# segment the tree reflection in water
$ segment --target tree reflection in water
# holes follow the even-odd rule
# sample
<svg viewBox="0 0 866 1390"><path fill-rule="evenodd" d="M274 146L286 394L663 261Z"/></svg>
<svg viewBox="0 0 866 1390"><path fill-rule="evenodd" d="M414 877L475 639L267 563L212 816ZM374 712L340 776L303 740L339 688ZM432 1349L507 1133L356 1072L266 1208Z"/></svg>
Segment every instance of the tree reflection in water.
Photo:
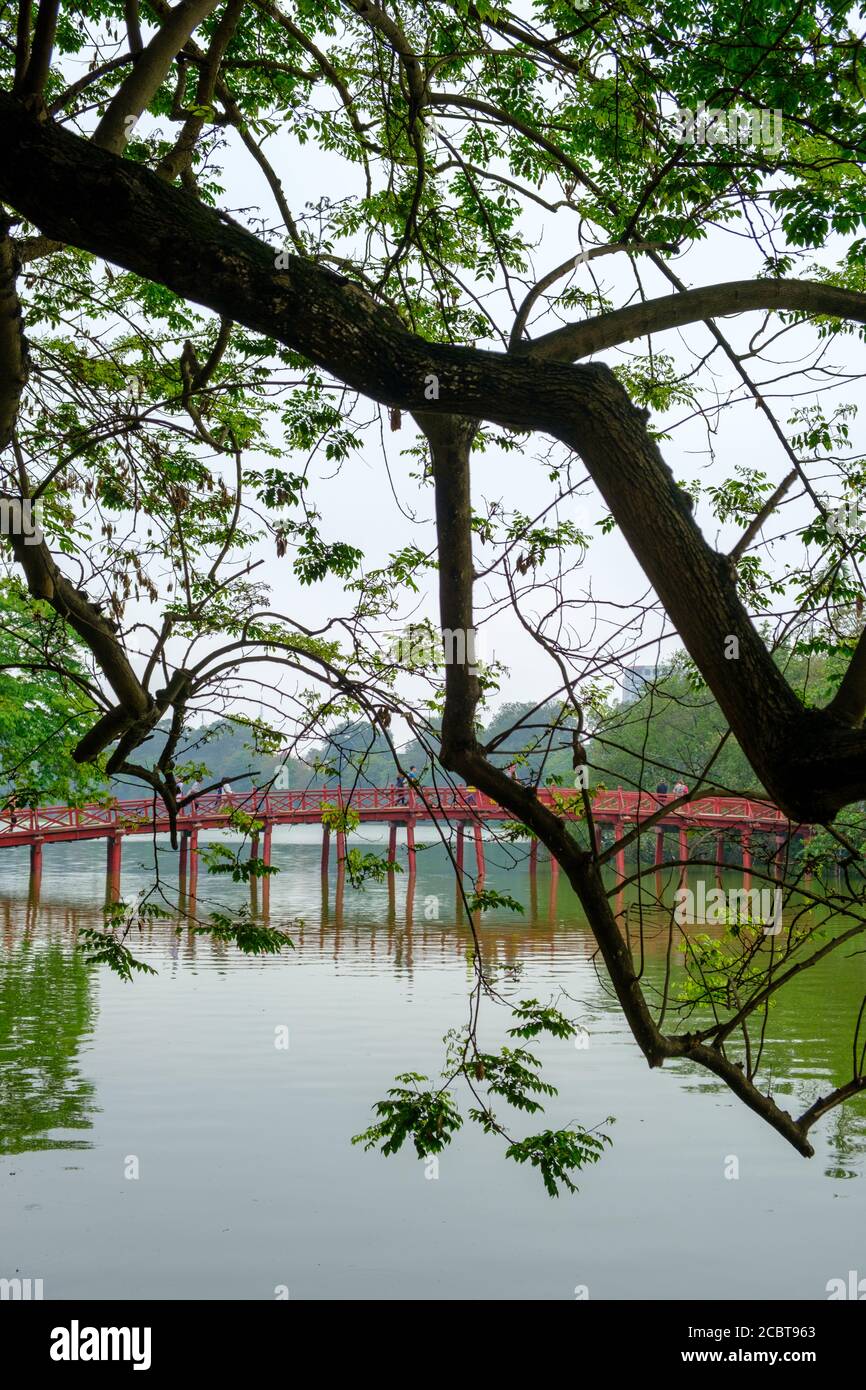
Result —
<svg viewBox="0 0 866 1390"><path fill-rule="evenodd" d="M78 1071L81 1045L92 1033L96 1014L93 972L74 945L74 936L65 931L63 939L36 937L27 932L12 940L6 931L0 976L0 1153L9 1154L51 1149L80 1149L92 1147L83 1132L90 1130L96 1106L94 1086Z"/></svg>

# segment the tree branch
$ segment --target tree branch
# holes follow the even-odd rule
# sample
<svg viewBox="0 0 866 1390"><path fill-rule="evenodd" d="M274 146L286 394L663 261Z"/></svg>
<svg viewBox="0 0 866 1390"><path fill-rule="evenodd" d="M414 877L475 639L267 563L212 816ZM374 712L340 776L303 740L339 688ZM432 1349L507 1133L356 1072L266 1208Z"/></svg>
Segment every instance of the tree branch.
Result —
<svg viewBox="0 0 866 1390"><path fill-rule="evenodd" d="M174 60L201 21L216 8L218 0L180 0L179 4L172 9L156 34L142 51L132 69L121 84L96 128L91 144L118 155L124 149L131 129L163 82Z"/></svg>
<svg viewBox="0 0 866 1390"><path fill-rule="evenodd" d="M16 95L32 105L41 102L50 69L59 10L60 0L41 0L34 30L33 41L26 68L15 88Z"/></svg>
<svg viewBox="0 0 866 1390"><path fill-rule="evenodd" d="M16 281L19 269L13 241L9 233L10 222L0 218L0 453L7 448L12 438L21 398L28 376L28 356L23 330L21 309L16 288Z"/></svg>
<svg viewBox="0 0 866 1390"><path fill-rule="evenodd" d="M866 294L817 282L783 279L756 279L721 283L649 300L579 323L566 325L523 345L521 351L534 359L549 361L573 361L651 333L657 333L708 319L756 310L788 310L866 323Z"/></svg>

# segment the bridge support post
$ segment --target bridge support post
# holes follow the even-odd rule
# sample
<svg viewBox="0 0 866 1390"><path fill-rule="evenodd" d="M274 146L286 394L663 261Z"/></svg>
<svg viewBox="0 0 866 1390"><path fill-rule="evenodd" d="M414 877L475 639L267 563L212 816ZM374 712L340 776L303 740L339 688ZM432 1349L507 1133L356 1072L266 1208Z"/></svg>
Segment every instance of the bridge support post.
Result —
<svg viewBox="0 0 866 1390"><path fill-rule="evenodd" d="M462 822L457 824L456 837L456 866L458 874L462 876L464 869L464 846L465 828Z"/></svg>
<svg viewBox="0 0 866 1390"><path fill-rule="evenodd" d="M186 896L188 865L189 843L189 831L182 831L180 836L179 857L179 896L182 897Z"/></svg>
<svg viewBox="0 0 866 1390"><path fill-rule="evenodd" d="M555 913L556 909L560 868L559 862L555 857L551 855L550 864L551 876L550 876L549 899L548 914L552 918Z"/></svg>
<svg viewBox="0 0 866 1390"><path fill-rule="evenodd" d="M715 877L716 877L717 886L721 888L721 880L722 870L724 866L725 842L725 835L721 832L716 835L716 849L715 853L716 861Z"/></svg>
<svg viewBox="0 0 866 1390"><path fill-rule="evenodd" d="M416 872L415 824L414 819L407 820L406 829L408 864L408 872L410 881L414 880Z"/></svg>
<svg viewBox="0 0 866 1390"><path fill-rule="evenodd" d="M323 826L323 833L321 859L321 873L323 877L327 877L329 866L330 838L330 831L327 826Z"/></svg>
<svg viewBox="0 0 866 1390"><path fill-rule="evenodd" d="M396 862L397 846L397 824L392 822L389 828L388 853L388 861L391 865ZM395 870L389 868L388 872L391 879L393 879Z"/></svg>
<svg viewBox="0 0 866 1390"><path fill-rule="evenodd" d="M266 821L264 827L262 857L263 863L266 867L271 865L273 822ZM270 886L270 875L266 874L262 880L262 896L263 914L267 914L269 910Z"/></svg>
<svg viewBox="0 0 866 1390"><path fill-rule="evenodd" d="M806 830L800 835L801 850L805 851L809 846L812 836L811 830ZM807 881L811 881L813 875L813 871L810 862L805 865L805 877Z"/></svg>
<svg viewBox="0 0 866 1390"><path fill-rule="evenodd" d="M685 826L680 826L678 832L678 857L682 864L682 873L686 874L689 855L688 835Z"/></svg>
<svg viewBox="0 0 866 1390"><path fill-rule="evenodd" d="M122 854L122 835L113 833L108 839L107 856L106 889L106 897L109 902L116 901L120 896L120 889Z"/></svg>
<svg viewBox="0 0 866 1390"><path fill-rule="evenodd" d="M338 873L345 871L346 848L346 833L343 831L336 831L336 844Z"/></svg>
<svg viewBox="0 0 866 1390"><path fill-rule="evenodd" d="M744 886L748 889L750 882L750 873L752 864L751 847L751 831L745 828L741 833L742 859L742 866L744 878Z"/></svg>
<svg viewBox="0 0 866 1390"><path fill-rule="evenodd" d="M657 828L655 838L655 849L654 864L657 869L663 865L664 861L664 843L665 831L661 828Z"/></svg>
<svg viewBox="0 0 866 1390"><path fill-rule="evenodd" d="M476 888L483 884L486 872L486 867L481 826L477 823L474 828L474 833L477 875L476 884Z"/></svg>
<svg viewBox="0 0 866 1390"><path fill-rule="evenodd" d="M41 840L37 840L30 846L30 867L28 893L31 899L38 898L40 890L43 862L43 844Z"/></svg>
<svg viewBox="0 0 866 1390"><path fill-rule="evenodd" d="M533 837L530 844L529 867L532 880L537 876L538 860L539 842L537 838Z"/></svg>
<svg viewBox="0 0 866 1390"><path fill-rule="evenodd" d="M189 832L189 902L191 907L196 901L199 866L198 841L199 832L197 826Z"/></svg>
<svg viewBox="0 0 866 1390"><path fill-rule="evenodd" d="M616 874L621 878L625 878L626 871L625 866L625 851L622 846L616 851L615 862ZM616 821L614 824L614 841L616 842L622 839L624 832L624 825L622 821Z"/></svg>

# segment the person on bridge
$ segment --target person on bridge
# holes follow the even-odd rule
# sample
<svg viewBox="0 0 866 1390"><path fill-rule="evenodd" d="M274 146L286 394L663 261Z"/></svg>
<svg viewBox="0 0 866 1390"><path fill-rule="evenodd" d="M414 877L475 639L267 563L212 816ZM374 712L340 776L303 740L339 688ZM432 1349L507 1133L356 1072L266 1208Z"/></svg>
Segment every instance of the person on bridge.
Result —
<svg viewBox="0 0 866 1390"><path fill-rule="evenodd" d="M662 781L656 786L656 794L660 796L668 796L668 787L666 782Z"/></svg>
<svg viewBox="0 0 866 1390"><path fill-rule="evenodd" d="M397 776L395 785L397 793L397 803L403 805L407 804L406 791L406 777L401 773Z"/></svg>
<svg viewBox="0 0 866 1390"><path fill-rule="evenodd" d="M682 780L678 780L673 789L674 796L680 796L687 795L689 791L688 787Z"/></svg>

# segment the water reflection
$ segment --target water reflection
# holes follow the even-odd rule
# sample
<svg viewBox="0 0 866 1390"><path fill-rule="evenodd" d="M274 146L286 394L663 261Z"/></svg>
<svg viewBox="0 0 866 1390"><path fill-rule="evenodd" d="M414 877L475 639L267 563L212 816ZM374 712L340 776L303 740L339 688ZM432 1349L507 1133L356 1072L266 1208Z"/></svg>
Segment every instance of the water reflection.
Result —
<svg viewBox="0 0 866 1390"><path fill-rule="evenodd" d="M89 1147L89 1140L80 1134L90 1129L96 1105L93 1085L79 1074L79 1056L84 1042L92 1033L96 1015L93 971L70 946L69 937L74 934L73 913L48 914L61 920L38 924L46 935L35 940L31 916L18 940L12 940L8 919L4 919L4 948L0 978L0 1151L7 1154L49 1149L80 1149Z"/></svg>

